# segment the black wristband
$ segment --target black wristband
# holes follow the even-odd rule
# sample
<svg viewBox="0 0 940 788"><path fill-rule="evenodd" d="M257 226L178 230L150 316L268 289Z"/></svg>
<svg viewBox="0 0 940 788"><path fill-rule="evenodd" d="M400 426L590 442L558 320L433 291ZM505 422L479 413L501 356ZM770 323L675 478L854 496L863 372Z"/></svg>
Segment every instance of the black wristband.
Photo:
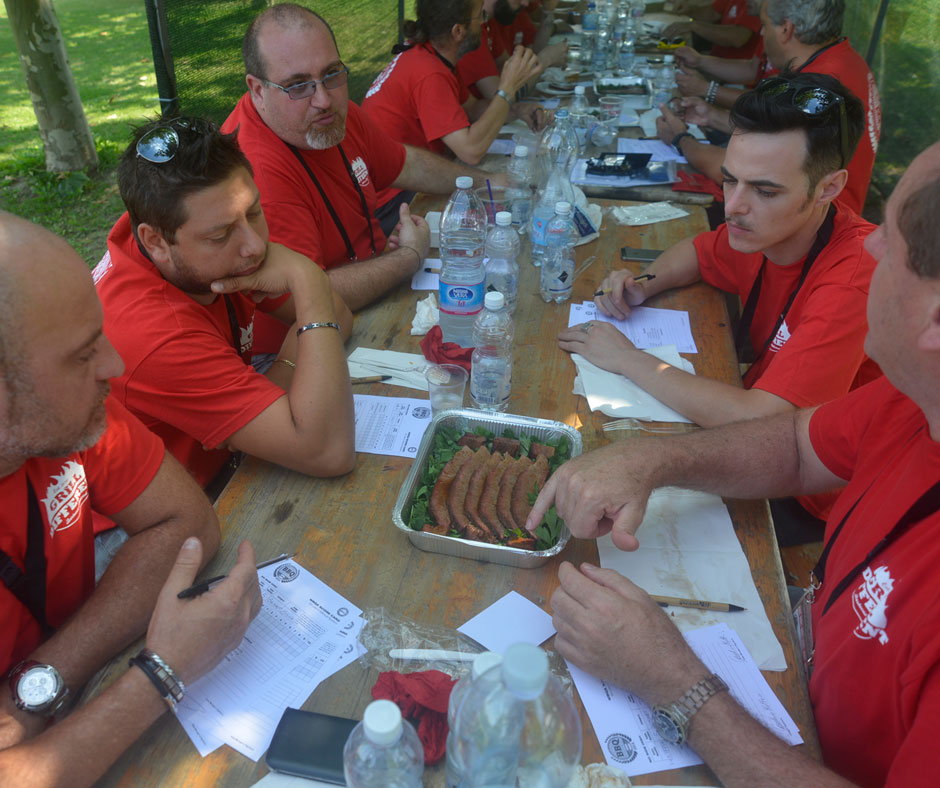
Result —
<svg viewBox="0 0 940 788"><path fill-rule="evenodd" d="M693 138L693 135L687 131L683 131L676 135L672 140L671 144L675 149L681 153L680 145L682 140L687 137Z"/></svg>

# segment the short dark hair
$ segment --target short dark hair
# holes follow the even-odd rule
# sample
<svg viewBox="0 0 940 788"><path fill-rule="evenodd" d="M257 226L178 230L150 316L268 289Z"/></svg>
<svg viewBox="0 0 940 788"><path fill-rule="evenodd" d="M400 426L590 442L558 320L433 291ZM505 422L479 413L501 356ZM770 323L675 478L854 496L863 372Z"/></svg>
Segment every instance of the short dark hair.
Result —
<svg viewBox="0 0 940 788"><path fill-rule="evenodd" d="M315 19L326 27L338 52L338 46L332 28L323 17L311 9L294 3L281 3L270 7L257 16L249 26L243 39L242 46L243 61L246 73L262 79L267 79L267 66L261 54L258 42L261 29L269 20L287 28L294 26L299 28L312 27Z"/></svg>
<svg viewBox="0 0 940 788"><path fill-rule="evenodd" d="M454 25L458 24L469 25L472 20L473 0L416 0L415 11L417 19L404 21L403 32L406 38L416 43L423 43L436 40L449 35Z"/></svg>
<svg viewBox="0 0 940 788"><path fill-rule="evenodd" d="M805 131L807 142L807 154L803 169L809 180L809 192L813 191L823 176L848 165L864 131L865 111L862 102L835 78L824 74L784 71L778 77L792 82L799 87L823 88L842 97L845 106L848 146L842 163L840 111L837 106L818 115L806 114L792 102L792 91L770 96L758 88L744 93L735 102L729 115L733 130L745 132L775 133L799 129Z"/></svg>
<svg viewBox="0 0 940 788"><path fill-rule="evenodd" d="M135 129L132 141L121 157L118 167L118 182L121 197L128 211L135 236L138 224L144 223L156 227L169 243L175 243L175 232L187 219L183 203L185 197L223 182L241 167L252 174L251 165L237 144L237 133L223 134L211 121L195 118L178 118L171 121L155 120ZM154 163L138 155L136 148L139 140L150 131L161 126L171 126L179 136L179 146L174 156L166 162Z"/></svg>
<svg viewBox="0 0 940 788"><path fill-rule="evenodd" d="M907 264L918 276L931 279L940 277L940 223L937 219L937 206L940 202L940 169L932 174L931 179L909 195L898 210L898 227L907 245Z"/></svg>

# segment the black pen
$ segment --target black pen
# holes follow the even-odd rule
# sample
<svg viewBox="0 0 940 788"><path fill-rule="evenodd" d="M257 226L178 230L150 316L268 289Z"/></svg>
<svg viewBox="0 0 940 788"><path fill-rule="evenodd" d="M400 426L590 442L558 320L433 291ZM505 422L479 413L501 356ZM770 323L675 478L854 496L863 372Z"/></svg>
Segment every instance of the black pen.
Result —
<svg viewBox="0 0 940 788"><path fill-rule="evenodd" d="M646 281L651 280L656 278L656 275L652 274L643 274L638 276L634 277L633 281L635 282ZM613 291L610 289L603 289L594 293L595 298L596 297L609 294Z"/></svg>
<svg viewBox="0 0 940 788"><path fill-rule="evenodd" d="M220 575L208 579L181 591L177 595L179 599L184 599L196 597L208 591L212 585L225 579L228 575ZM258 570L290 558L297 554L295 553L288 554L286 553L255 565Z"/></svg>

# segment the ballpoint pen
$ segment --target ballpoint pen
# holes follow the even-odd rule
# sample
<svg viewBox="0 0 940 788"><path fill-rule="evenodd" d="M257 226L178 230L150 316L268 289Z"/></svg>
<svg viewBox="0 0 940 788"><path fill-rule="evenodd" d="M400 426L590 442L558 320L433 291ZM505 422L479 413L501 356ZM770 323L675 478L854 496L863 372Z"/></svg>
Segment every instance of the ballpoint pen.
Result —
<svg viewBox="0 0 940 788"><path fill-rule="evenodd" d="M200 595L208 591L212 585L225 579L228 575L221 575L210 578L183 590L177 594L178 598L183 599L192 598ZM293 557L296 553L289 554L285 553L276 557L255 565L258 570L287 559Z"/></svg>

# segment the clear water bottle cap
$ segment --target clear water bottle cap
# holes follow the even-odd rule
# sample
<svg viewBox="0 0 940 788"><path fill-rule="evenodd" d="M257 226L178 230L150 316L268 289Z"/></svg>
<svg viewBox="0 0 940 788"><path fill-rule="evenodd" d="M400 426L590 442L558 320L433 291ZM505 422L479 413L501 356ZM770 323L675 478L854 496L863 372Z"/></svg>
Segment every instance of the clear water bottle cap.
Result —
<svg viewBox="0 0 940 788"><path fill-rule="evenodd" d="M555 111L555 118L560 119L567 118L569 114L568 109L559 109Z"/></svg>
<svg viewBox="0 0 940 788"><path fill-rule="evenodd" d="M574 91L576 95L584 95L585 93L585 86L583 85L576 85Z"/></svg>
<svg viewBox="0 0 940 788"><path fill-rule="evenodd" d="M664 56L664 62L665 64L669 64L673 63L675 59L674 56L675 55L667 54L665 55Z"/></svg>
<svg viewBox="0 0 940 788"><path fill-rule="evenodd" d="M541 695L547 683L549 674L547 654L537 646L525 643L519 643L511 646L505 652L501 668L503 679L508 689L518 697L526 699L533 699Z"/></svg>
<svg viewBox="0 0 940 788"><path fill-rule="evenodd" d="M477 655L472 663L471 674L473 680L475 680L492 668L502 663L503 656L497 652L485 651Z"/></svg>
<svg viewBox="0 0 940 788"><path fill-rule="evenodd" d="M469 176L458 176L456 179L456 187L459 189L470 189L473 185L473 178Z"/></svg>
<svg viewBox="0 0 940 788"><path fill-rule="evenodd" d="M496 291L486 292L484 303L485 308L491 311L497 311L503 308L505 303L505 299L503 293Z"/></svg>
<svg viewBox="0 0 940 788"><path fill-rule="evenodd" d="M520 144L515 146L514 152L514 156L519 157L528 157L529 150L527 146Z"/></svg>
<svg viewBox="0 0 940 788"><path fill-rule="evenodd" d="M566 201L558 201L555 205L555 213L558 214L566 215L570 212L571 208L571 204Z"/></svg>
<svg viewBox="0 0 940 788"><path fill-rule="evenodd" d="M511 225L512 217L511 212L505 211L500 211L496 213L495 222L496 226L507 226Z"/></svg>
<svg viewBox="0 0 940 788"><path fill-rule="evenodd" d="M400 737L403 727L402 716L400 710L396 704L389 700L375 700L366 707L363 719L363 729L367 738L376 744L387 745L394 743Z"/></svg>

